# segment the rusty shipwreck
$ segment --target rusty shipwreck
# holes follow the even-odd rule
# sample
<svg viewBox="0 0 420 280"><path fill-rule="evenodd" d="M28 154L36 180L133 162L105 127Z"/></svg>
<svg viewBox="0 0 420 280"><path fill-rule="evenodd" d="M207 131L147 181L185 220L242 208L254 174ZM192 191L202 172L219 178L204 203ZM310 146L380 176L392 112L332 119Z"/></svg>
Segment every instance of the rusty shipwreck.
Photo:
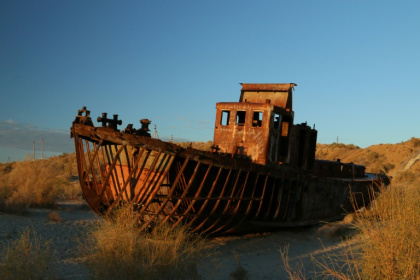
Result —
<svg viewBox="0 0 420 280"><path fill-rule="evenodd" d="M203 151L191 148L183 148L174 143L161 141L150 136L148 126L151 122L146 119L141 120L142 127L136 130L131 123L121 132L117 127L122 124L117 115L110 119L105 112L97 120L100 124L97 128L90 116L90 112L84 108L80 110L71 127L71 135L74 139L80 182L84 197L92 209L99 214L107 214L120 205L131 204L140 215L142 229L147 229L159 224L168 223L173 226L184 223L193 230L215 235L225 233L246 232L281 227L308 225L342 218L344 213L354 210L353 205L364 205L369 202L371 189L388 182L387 176L365 173L365 166L335 161L315 160L317 131L305 124L293 124L294 114L292 107L292 95L295 83L282 84L242 84L239 102L225 102L217 103L212 151Z"/></svg>

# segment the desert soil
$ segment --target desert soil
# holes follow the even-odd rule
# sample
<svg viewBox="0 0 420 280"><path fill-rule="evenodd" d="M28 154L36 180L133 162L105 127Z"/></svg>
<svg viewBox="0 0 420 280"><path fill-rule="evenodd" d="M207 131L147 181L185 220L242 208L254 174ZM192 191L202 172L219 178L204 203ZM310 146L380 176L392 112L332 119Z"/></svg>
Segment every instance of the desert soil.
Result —
<svg viewBox="0 0 420 280"><path fill-rule="evenodd" d="M310 272L315 269L310 258L320 256L325 250L332 251L341 250L343 246L340 233L348 232L348 224L341 222L304 228L286 229L274 232L238 236L220 237L209 240L213 248L210 253L201 259L198 268L202 279L229 279L232 272L236 269L239 262L248 273L248 279L289 279L283 267L280 251L288 247L291 265L303 264L307 280L314 275ZM45 209L29 209L25 215L6 214L0 213L0 249L9 242L18 238L23 229L28 228L33 230L44 240L49 240L52 254L52 266L55 276L59 279L89 279L89 273L83 262L79 249L79 242L100 217L93 213L84 202L61 202L57 211L61 221L50 221L47 216L54 211Z"/></svg>

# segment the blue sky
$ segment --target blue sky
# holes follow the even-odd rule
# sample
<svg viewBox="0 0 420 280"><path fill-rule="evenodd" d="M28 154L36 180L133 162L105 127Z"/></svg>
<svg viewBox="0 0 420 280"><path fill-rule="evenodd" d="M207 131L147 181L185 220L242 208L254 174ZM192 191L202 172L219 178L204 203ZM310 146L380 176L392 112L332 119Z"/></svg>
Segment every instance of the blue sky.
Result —
<svg viewBox="0 0 420 280"><path fill-rule="evenodd" d="M157 128L159 135L196 141L212 140L216 101L238 101L241 83L298 83L294 95L295 123L307 122L318 129L318 143L342 142L362 147L382 143L396 143L419 136L420 105L420 1L414 1L195 1L116 1L0 0L0 162L23 159L24 155L32 152L32 144L35 140L39 158L41 141L44 137L44 151L53 154L74 151L68 130L78 110L86 105L95 119L103 112L118 114L123 121L122 130L129 122L139 127L139 120L148 117Z"/></svg>

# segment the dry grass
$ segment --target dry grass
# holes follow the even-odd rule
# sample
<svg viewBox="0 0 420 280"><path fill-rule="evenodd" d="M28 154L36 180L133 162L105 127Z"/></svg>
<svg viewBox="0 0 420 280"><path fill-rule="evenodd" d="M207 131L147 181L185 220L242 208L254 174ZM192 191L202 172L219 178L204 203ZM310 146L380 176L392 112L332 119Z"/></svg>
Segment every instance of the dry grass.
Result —
<svg viewBox="0 0 420 280"><path fill-rule="evenodd" d="M356 213L354 222L359 234L351 240L343 240L343 249L337 253L331 253L324 249L324 255L313 261L319 272L316 279L341 279L345 280L356 279L420 279L420 187L416 184L403 184L394 182L389 188L381 193L369 210ZM282 256L283 264L291 279L305 279L301 270L290 267L287 257L283 251Z"/></svg>
<svg viewBox="0 0 420 280"><path fill-rule="evenodd" d="M71 199L75 199L81 196L80 186L75 180L76 166L75 155L64 154L61 156L53 157L45 160L27 161L11 163L1 165L0 172L0 211L7 212L19 212L28 207L50 207L54 206L57 200Z"/></svg>
<svg viewBox="0 0 420 280"><path fill-rule="evenodd" d="M20 238L8 244L1 250L0 261L0 280L9 280L47 279L53 279L49 265L50 257L50 248L48 242L44 242L35 234L30 232L30 230L26 230L21 234Z"/></svg>
<svg viewBox="0 0 420 280"><path fill-rule="evenodd" d="M290 263L290 261L288 255L289 246L287 246L282 249L280 249L281 259L281 260L283 264L283 268L286 272L288 275L289 279L294 280L306 280L305 271L301 262L298 262L294 268Z"/></svg>
<svg viewBox="0 0 420 280"><path fill-rule="evenodd" d="M201 237L190 233L183 227L179 227L172 230L166 227L159 228L150 233L139 232L138 215L126 206L116 211L110 219L101 221L98 225L86 238L81 246L86 255L87 263L92 279L199 279L197 264L205 242Z"/></svg>
<svg viewBox="0 0 420 280"><path fill-rule="evenodd" d="M57 223L61 223L62 221L62 220L58 212L54 211L50 213L49 213L47 217L48 221L52 221Z"/></svg>
<svg viewBox="0 0 420 280"><path fill-rule="evenodd" d="M362 264L360 260L360 243L350 242L349 240L343 241L343 247L339 250L334 250L330 251L325 248L323 254L318 258L313 259L315 270L317 273L315 279L336 279L343 280L364 279L361 274L362 270L361 266Z"/></svg>
<svg viewBox="0 0 420 280"><path fill-rule="evenodd" d="M417 184L405 185L395 183L390 189L382 193L370 210L359 214L357 225L360 230L361 234L365 239L361 254L361 262L362 276L371 279L420 279L420 188Z"/></svg>

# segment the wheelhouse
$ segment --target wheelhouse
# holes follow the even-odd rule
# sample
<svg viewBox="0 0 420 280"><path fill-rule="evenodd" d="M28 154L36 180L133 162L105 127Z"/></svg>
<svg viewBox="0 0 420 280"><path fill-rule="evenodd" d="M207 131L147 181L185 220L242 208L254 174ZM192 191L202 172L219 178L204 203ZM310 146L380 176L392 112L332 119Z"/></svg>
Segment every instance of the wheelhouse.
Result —
<svg viewBox="0 0 420 280"><path fill-rule="evenodd" d="M216 116L214 136L214 144L218 152L231 154L235 157L247 158L256 163L263 164L292 164L309 169L313 169L316 140L316 131L303 124L297 126L293 126L294 113L292 109L292 94L293 88L297 84L242 84L241 96L238 102L222 102L216 104ZM311 161L304 157L308 154ZM290 144L298 140L297 144Z"/></svg>

